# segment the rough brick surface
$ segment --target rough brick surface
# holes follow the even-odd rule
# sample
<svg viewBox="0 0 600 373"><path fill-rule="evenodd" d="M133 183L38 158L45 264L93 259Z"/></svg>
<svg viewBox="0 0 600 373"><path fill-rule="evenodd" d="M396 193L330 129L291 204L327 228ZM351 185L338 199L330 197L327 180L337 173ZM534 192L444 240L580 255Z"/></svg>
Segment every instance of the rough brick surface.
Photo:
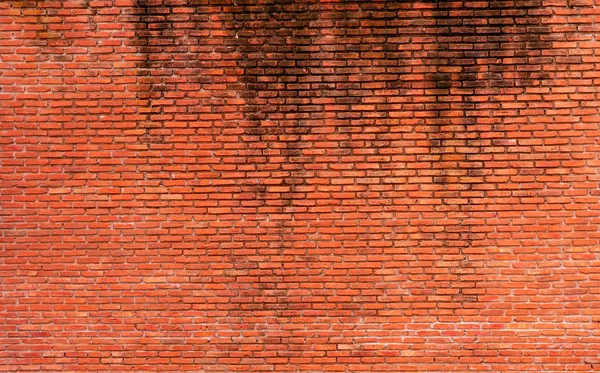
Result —
<svg viewBox="0 0 600 373"><path fill-rule="evenodd" d="M0 371L76 372L178 371L379 372L591 372L600 370L600 113L600 1L585 0L431 1L187 0L0 1Z"/></svg>

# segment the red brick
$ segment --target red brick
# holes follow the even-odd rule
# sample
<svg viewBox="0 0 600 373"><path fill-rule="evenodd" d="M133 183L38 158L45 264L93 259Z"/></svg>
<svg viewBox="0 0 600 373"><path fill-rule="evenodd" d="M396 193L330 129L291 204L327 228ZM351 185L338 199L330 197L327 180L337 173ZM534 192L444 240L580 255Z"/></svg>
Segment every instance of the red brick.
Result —
<svg viewBox="0 0 600 373"><path fill-rule="evenodd" d="M502 1L174 0L8 1L0 4L0 290L0 370L54 372L199 371L428 371L564 372L598 371L599 245L597 77L596 4L592 0L564 1L516 0Z"/></svg>

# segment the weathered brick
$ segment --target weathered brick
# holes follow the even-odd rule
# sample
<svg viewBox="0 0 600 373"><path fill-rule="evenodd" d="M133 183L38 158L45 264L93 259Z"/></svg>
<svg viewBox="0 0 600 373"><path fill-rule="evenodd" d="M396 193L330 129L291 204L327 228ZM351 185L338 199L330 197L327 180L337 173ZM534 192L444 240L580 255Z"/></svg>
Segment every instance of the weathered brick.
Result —
<svg viewBox="0 0 600 373"><path fill-rule="evenodd" d="M196 371L499 371L596 371L600 368L598 328L600 270L598 124L597 2L589 0L564 1L214 0L33 0L0 3L0 289L0 370L53 372Z"/></svg>

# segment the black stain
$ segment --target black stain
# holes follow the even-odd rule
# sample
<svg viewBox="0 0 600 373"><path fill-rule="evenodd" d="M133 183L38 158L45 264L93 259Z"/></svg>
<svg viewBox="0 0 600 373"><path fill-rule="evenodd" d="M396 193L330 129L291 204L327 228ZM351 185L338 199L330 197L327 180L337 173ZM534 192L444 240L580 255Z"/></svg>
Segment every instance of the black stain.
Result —
<svg viewBox="0 0 600 373"><path fill-rule="evenodd" d="M232 19L225 28L232 33L225 40L226 47L231 47L239 72L236 89L244 103L238 108L242 115L238 124L243 130L246 146L260 151L257 157L247 157L247 167L260 174L268 174L268 185L262 177L249 177L239 182L246 184L243 189L253 194L259 225L266 227L268 235L277 238L269 241L268 251L276 257L283 255L295 255L296 261L303 261L296 253L305 250L296 244L295 215L305 209L300 202L306 198L304 188L310 175L305 166L313 162L313 158L303 152L312 145L306 137L311 135L310 118L310 109L315 92L305 88L311 62L309 55L314 49L313 41L318 32L310 26L320 16L316 4L286 0L246 1L237 0L234 5L226 9ZM297 287L298 270L273 265L262 270L261 282L251 285L257 309L270 310L276 314L275 322L285 322L281 315L303 308L299 299L288 296L288 289Z"/></svg>
<svg viewBox="0 0 600 373"><path fill-rule="evenodd" d="M137 64L136 75L138 79L138 86L137 97L141 102L138 114L142 117L138 121L138 128L144 130L138 139L143 143L149 144L156 143L164 143L164 127L160 120L154 119L164 113L163 107L154 104L164 96L163 92L175 89L165 84L165 62L164 57L169 55L167 48L175 44L175 38L173 24L169 19L171 12L171 7L163 5L162 0L137 0L133 8L130 16L134 22L134 39L132 44L137 48L140 58Z"/></svg>
<svg viewBox="0 0 600 373"><path fill-rule="evenodd" d="M401 42L390 42L387 36L364 35L358 22L346 11L331 11L328 16L335 20L333 28L328 31L340 36L373 37L368 41L396 64L402 76L411 75L415 60L421 60L424 71L424 110L426 116L419 131L425 132L434 171L433 182L439 186L435 196L443 200L438 210L460 222L445 231L440 252L456 251L466 259L460 265L470 270L478 264L467 261L468 253L478 238L471 221L478 206L471 202L483 192L478 188L485 180L483 158L488 141L481 134L502 129L487 106L496 96L540 85L547 76L535 61L549 45L542 37L551 31L544 23L546 14L540 1L530 1L518 6L504 2L477 2L440 1L384 2L392 20L416 4L421 4L423 17L413 21L416 29L421 28L424 35L434 39L420 56L400 50ZM195 28L185 35L200 34L213 22L221 33L222 45L213 48L235 65L226 75L234 80L225 80L227 92L234 92L242 102L234 105L240 119L234 124L242 130L244 142L254 151L241 154L252 173L269 173L269 186L259 177L247 177L239 182L242 192L253 194L257 213L286 215L268 228L280 238L270 247L280 250L293 248L294 218L296 211L301 211L307 182L311 175L306 166L314 161L309 151L314 130L313 110L322 110L314 102L315 97L333 98L337 104L350 106L361 103L361 94L345 95L350 90L361 91L361 82L338 82L331 73L315 74L312 67L320 67L321 61L311 61L311 53L319 53L322 48L314 43L321 33L314 25L320 21L322 4L290 0L234 1L188 2ZM141 82L138 98L147 103L139 124L146 132L139 140L149 143L163 141L162 122L151 119L164 114L163 107L154 103L164 98L164 93L175 89L165 78L170 66L177 67L169 53L184 54L182 33L173 27L172 9L160 0L139 0L133 14L136 18L135 43L140 53L137 73ZM344 154L355 154L358 147L372 148L377 153L389 146L385 132L375 134L375 139L363 142L339 141ZM349 63L345 53L360 53L366 50L362 45L332 42L336 62ZM198 62L189 65L199 72L191 81L208 84L212 77L202 76L203 62L198 53L186 53ZM388 82L387 88L397 89L400 95L412 88L412 82L400 79ZM381 7L381 2L355 2L363 20L369 20L369 7ZM350 112L337 114L350 123L356 123L357 113ZM351 140L354 129L350 126L337 129ZM325 76L332 82L321 81L319 91L310 83ZM472 272L465 272L463 279L472 277Z"/></svg>
<svg viewBox="0 0 600 373"><path fill-rule="evenodd" d="M475 241L482 238L472 230L474 214L482 207L474 203L475 199L484 197L485 170L486 148L491 143L481 135L499 129L494 124L494 110L498 110L499 105L491 105L494 96L523 94L528 87L539 87L548 76L534 59L541 57L541 50L552 47L542 37L552 31L543 22L549 14L543 10L542 1L537 0L515 4L496 1L488 2L486 6L466 1L437 1L424 3L429 4L427 33L435 39L435 45L423 61L429 67L425 76L427 84L426 95L434 97L426 122L431 129L429 133L430 153L435 156L434 168L437 174L433 181L441 187L437 194L442 200L440 208L447 216L458 219L458 224L445 235L445 245L455 246L454 250L464 259L459 264L462 268L478 266L469 259ZM474 275L470 272L459 276L459 281L474 287Z"/></svg>
<svg viewBox="0 0 600 373"><path fill-rule="evenodd" d="M307 173L304 165L312 162L311 157L304 154L303 150L311 145L305 140L312 130L307 124L310 118L309 109L314 92L307 90L302 78L310 75L308 69L311 63L309 53L314 50L313 41L318 31L311 28L311 22L318 20L319 12L314 4L292 1L273 0L247 5L240 1L234 11L233 28L235 32L235 38L228 38L228 42L235 47L240 56L237 63L242 72L239 81L242 85L240 96L244 99L243 118L244 134L254 136L254 141L261 143L270 173L281 175L281 183L288 191L277 192L280 203L278 207L279 211L293 218L296 200L303 198L300 186L305 185ZM288 221L280 221L281 242L287 245L291 244L285 237L285 232L289 232ZM256 194L258 200L265 194Z"/></svg>

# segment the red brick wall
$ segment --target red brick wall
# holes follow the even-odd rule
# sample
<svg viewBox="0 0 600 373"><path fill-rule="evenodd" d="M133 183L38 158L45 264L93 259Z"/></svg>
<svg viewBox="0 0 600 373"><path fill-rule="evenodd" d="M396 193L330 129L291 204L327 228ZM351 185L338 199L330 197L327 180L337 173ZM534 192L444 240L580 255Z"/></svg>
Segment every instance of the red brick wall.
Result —
<svg viewBox="0 0 600 373"><path fill-rule="evenodd" d="M1 1L0 7L0 371L191 371L370 372L390 371L591 372L600 370L600 114L600 2L589 0L431 1L189 0Z"/></svg>

